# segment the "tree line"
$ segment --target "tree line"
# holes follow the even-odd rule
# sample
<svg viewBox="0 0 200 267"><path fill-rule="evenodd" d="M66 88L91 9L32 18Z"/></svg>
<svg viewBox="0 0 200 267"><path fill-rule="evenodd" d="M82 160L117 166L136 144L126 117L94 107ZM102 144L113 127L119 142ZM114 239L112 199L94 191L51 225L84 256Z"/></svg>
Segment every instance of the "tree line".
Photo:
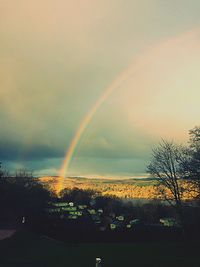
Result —
<svg viewBox="0 0 200 267"><path fill-rule="evenodd" d="M28 218L28 220L33 221L43 215L48 202L54 197L54 194L40 183L37 178L33 176L32 172L25 170L26 169L16 171L12 176L7 170L2 167L0 169L0 222L11 222L16 224L20 224L23 217Z"/></svg>

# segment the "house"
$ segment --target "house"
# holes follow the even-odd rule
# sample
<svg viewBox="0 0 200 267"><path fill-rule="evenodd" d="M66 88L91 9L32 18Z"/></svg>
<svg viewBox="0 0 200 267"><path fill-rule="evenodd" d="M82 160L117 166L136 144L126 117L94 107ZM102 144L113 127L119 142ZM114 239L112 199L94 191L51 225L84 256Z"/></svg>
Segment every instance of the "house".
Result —
<svg viewBox="0 0 200 267"><path fill-rule="evenodd" d="M62 208L62 210L66 211L70 211L68 212L72 211L76 211L77 209L77 208L73 206L69 206L69 207Z"/></svg>
<svg viewBox="0 0 200 267"><path fill-rule="evenodd" d="M117 227L118 226L114 223L112 223L111 225L110 223L110 228L111 230L115 230Z"/></svg>
<svg viewBox="0 0 200 267"><path fill-rule="evenodd" d="M58 203L53 203L54 206L59 207L66 207L70 204L64 202L60 202Z"/></svg>
<svg viewBox="0 0 200 267"><path fill-rule="evenodd" d="M87 208L87 205L78 205L78 209L83 210Z"/></svg>
<svg viewBox="0 0 200 267"><path fill-rule="evenodd" d="M176 219L174 218L162 218L159 220L162 225L168 227L180 227L180 225Z"/></svg>
<svg viewBox="0 0 200 267"><path fill-rule="evenodd" d="M124 216L120 215L121 216L117 216L116 219L119 221L124 221Z"/></svg>
<svg viewBox="0 0 200 267"><path fill-rule="evenodd" d="M69 214L71 215L82 216L82 212L78 211L70 211Z"/></svg>
<svg viewBox="0 0 200 267"><path fill-rule="evenodd" d="M95 209L89 209L87 210L90 215L92 215L96 214L96 213Z"/></svg>
<svg viewBox="0 0 200 267"><path fill-rule="evenodd" d="M124 222L122 221L117 220L113 220L110 224L110 229L113 230L118 229L116 228L122 229L124 226Z"/></svg>
<svg viewBox="0 0 200 267"><path fill-rule="evenodd" d="M68 219L74 219L72 220L76 219L75 220L78 218L77 215L70 215L69 214Z"/></svg>
<svg viewBox="0 0 200 267"><path fill-rule="evenodd" d="M83 214L83 212L81 211L77 211L77 215L80 216L84 215Z"/></svg>
<svg viewBox="0 0 200 267"><path fill-rule="evenodd" d="M141 222L140 221L139 219L134 219L130 221L129 224L131 225L135 225Z"/></svg>
<svg viewBox="0 0 200 267"><path fill-rule="evenodd" d="M103 209L98 209L98 213L103 214Z"/></svg>

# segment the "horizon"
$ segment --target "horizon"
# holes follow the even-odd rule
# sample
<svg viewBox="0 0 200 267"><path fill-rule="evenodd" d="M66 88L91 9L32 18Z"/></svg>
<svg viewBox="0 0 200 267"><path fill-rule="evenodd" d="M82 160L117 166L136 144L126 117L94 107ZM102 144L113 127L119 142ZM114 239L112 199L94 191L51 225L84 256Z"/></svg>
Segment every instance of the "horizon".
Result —
<svg viewBox="0 0 200 267"><path fill-rule="evenodd" d="M37 178L46 178L50 177L51 178L68 179L86 179L103 180L121 180L138 179L155 179L157 178L153 178L148 175L138 176L99 176L95 175L81 176L69 176L61 177L58 175L46 175L40 176L36 175Z"/></svg>

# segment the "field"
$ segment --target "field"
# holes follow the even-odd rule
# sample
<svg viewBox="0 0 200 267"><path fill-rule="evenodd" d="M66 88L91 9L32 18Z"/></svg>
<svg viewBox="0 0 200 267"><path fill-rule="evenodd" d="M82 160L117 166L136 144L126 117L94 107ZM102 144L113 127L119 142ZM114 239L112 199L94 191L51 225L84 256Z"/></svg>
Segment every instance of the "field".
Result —
<svg viewBox="0 0 200 267"><path fill-rule="evenodd" d="M82 189L92 189L99 192L103 195L111 195L122 198L158 198L158 194L157 194L154 186L156 183L156 181L152 179L147 180L145 179L125 179L121 180L107 179L100 179L82 178L76 177L78 178L65 178L63 186L65 188L74 188L74 187ZM56 188L57 183L60 178L56 177L43 177L39 178L44 182L49 184L52 189Z"/></svg>
<svg viewBox="0 0 200 267"><path fill-rule="evenodd" d="M63 185L63 188L67 188L71 189L75 187L81 189L88 190L86 189L91 189L99 192L103 195L110 195L115 196L120 198L139 199L162 199L162 196L159 191L157 187L155 186L157 183L156 179L149 178L139 179L134 178L130 179L103 179L101 178L97 179L87 178L73 177L65 178ZM40 177L41 181L49 185L51 189L56 189L56 185L57 185L60 178L56 177ZM185 192L182 199L191 199L194 197L189 193ZM185 182L181 182L183 186L188 187L188 186Z"/></svg>
<svg viewBox="0 0 200 267"><path fill-rule="evenodd" d="M103 261L102 267L166 267L187 267L199 267L200 265L199 244L187 243L189 244L181 243L143 243L121 244L66 244L27 232L19 232L12 237L12 238L0 241L0 266L3 267L64 267L95 267L95 257L101 257Z"/></svg>

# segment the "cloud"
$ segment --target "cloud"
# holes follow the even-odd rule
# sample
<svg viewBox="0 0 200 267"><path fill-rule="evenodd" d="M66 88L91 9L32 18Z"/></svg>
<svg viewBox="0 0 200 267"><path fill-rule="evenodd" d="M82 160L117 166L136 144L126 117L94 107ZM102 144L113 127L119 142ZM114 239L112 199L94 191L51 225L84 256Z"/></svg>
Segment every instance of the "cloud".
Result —
<svg viewBox="0 0 200 267"><path fill-rule="evenodd" d="M195 124L199 117L199 42L198 35L186 33L196 27L199 21L199 1L166 1L123 1L119 0L103 1L82 0L78 1L53 0L31 1L27 0L11 1L1 0L0 5L0 121L0 159L8 161L26 163L40 171L57 169L81 121L110 82L116 78L118 74L140 55L146 57L145 51L151 51L151 62L121 86L104 104L98 111L84 134L75 155L78 163L72 162L71 171L75 173L85 171L85 173L106 172L133 172L133 168L143 171L145 163L148 159L151 147L161 136L168 137L174 136L178 139L185 140L188 130ZM148 47L157 47L152 50Z"/></svg>
<svg viewBox="0 0 200 267"><path fill-rule="evenodd" d="M23 142L19 143L14 143L11 139L11 142L9 139L9 142L0 142L0 159L8 161L24 162L22 161L26 160L30 160L28 161L34 160L56 158L60 158L63 156L63 152L61 149L60 151L58 147L52 147L41 144L32 144L28 149L24 146Z"/></svg>

